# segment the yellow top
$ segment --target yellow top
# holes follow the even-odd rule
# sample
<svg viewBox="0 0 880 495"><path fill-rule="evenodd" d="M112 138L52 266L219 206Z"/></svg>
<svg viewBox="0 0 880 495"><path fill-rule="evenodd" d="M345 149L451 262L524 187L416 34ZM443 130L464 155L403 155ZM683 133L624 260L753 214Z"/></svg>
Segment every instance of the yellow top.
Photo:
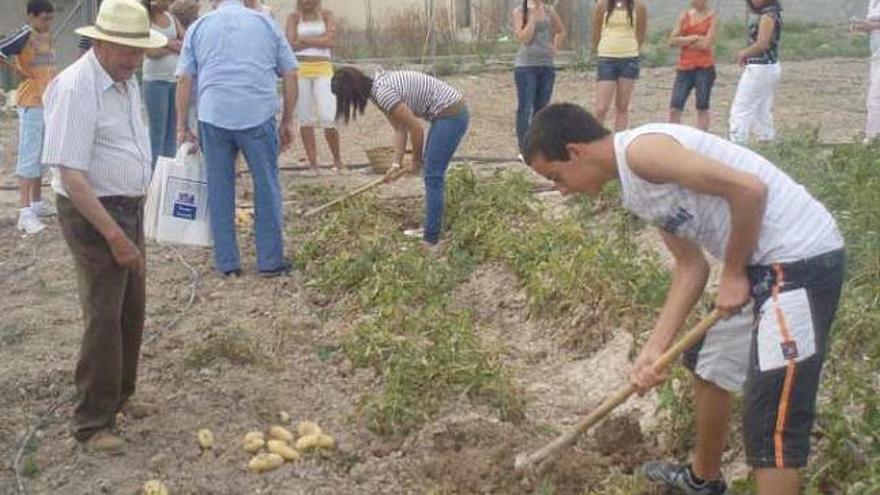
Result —
<svg viewBox="0 0 880 495"><path fill-rule="evenodd" d="M634 7L633 12L633 21L631 25L626 8L615 8L609 17L603 20L603 26L600 41L597 48L598 56L602 57L619 58L630 58L639 56L639 48L635 29L637 13Z"/></svg>
<svg viewBox="0 0 880 495"><path fill-rule="evenodd" d="M56 73L55 62L55 56L50 35L46 33L38 33L34 32L30 37L22 52L17 57L17 65L23 76L22 80L17 90L17 106L22 107L43 107L42 99L45 89Z"/></svg>

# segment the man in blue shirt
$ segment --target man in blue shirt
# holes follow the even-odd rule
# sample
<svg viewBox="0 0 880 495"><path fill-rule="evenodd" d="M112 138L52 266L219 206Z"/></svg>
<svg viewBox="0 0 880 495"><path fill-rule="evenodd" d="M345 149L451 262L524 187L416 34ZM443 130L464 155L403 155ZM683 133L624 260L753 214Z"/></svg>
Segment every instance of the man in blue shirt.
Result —
<svg viewBox="0 0 880 495"><path fill-rule="evenodd" d="M252 175L255 191L255 233L257 253L257 269L263 276L274 276L288 272L291 264L284 258L281 193L278 178L279 138L281 153L291 145L294 109L297 98L297 62L285 36L269 17L245 7L240 0L224 0L216 10L195 21L187 31L177 68L178 86L176 101L178 142L200 140L207 165L210 220L214 238L214 253L216 269L226 276L237 276L241 273L239 253L234 222L235 204L235 158L239 151L243 153ZM187 127L191 91L194 79L197 80L199 139ZM283 104L280 128L276 127L276 115L279 109L277 81L282 78Z"/></svg>

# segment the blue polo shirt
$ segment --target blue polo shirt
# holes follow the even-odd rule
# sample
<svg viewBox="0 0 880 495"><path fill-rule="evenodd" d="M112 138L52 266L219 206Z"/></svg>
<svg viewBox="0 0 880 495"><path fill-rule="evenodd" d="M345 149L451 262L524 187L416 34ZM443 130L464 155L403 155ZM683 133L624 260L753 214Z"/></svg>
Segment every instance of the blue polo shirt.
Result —
<svg viewBox="0 0 880 495"><path fill-rule="evenodd" d="M198 117L200 121L225 129L238 130L256 127L275 116L279 110L277 78L288 72L296 70L298 64L286 38L271 18L259 12L247 8L238 0L224 0L216 10L200 18L187 29L177 69L177 75L189 75L197 78L198 104Z"/></svg>

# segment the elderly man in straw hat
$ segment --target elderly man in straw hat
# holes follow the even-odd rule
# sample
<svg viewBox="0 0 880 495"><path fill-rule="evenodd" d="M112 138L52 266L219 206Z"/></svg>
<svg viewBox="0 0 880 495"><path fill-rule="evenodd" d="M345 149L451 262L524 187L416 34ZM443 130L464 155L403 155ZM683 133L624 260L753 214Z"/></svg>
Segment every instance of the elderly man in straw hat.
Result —
<svg viewBox="0 0 880 495"><path fill-rule="evenodd" d="M142 118L140 92L134 73L142 65L145 49L163 47L167 41L163 35L151 30L147 11L136 0L103 0L95 25L78 29L77 33L93 40L93 48L56 77L48 87L44 97L46 130L43 161L56 169L52 186L57 195L58 217L65 239L74 258L85 328L75 375L79 398L74 415L74 436L91 450L112 453L120 453L124 442L112 432L117 413L123 411L136 418L149 413L152 408L129 400L134 393L145 312L145 266L143 224L143 200L151 173L151 153L148 133Z"/></svg>

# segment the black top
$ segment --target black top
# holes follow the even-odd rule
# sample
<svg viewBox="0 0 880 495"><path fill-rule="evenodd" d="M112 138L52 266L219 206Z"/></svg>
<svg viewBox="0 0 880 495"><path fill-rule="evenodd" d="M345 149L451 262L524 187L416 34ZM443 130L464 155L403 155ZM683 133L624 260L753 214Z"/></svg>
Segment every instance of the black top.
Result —
<svg viewBox="0 0 880 495"><path fill-rule="evenodd" d="M749 41L751 45L757 41L761 17L765 15L770 16L774 21L774 29L769 48L762 53L748 58L745 64L771 64L779 62L778 52L783 24L782 13L782 7L778 4L773 4L762 8L757 17L752 17L749 22L748 30Z"/></svg>

